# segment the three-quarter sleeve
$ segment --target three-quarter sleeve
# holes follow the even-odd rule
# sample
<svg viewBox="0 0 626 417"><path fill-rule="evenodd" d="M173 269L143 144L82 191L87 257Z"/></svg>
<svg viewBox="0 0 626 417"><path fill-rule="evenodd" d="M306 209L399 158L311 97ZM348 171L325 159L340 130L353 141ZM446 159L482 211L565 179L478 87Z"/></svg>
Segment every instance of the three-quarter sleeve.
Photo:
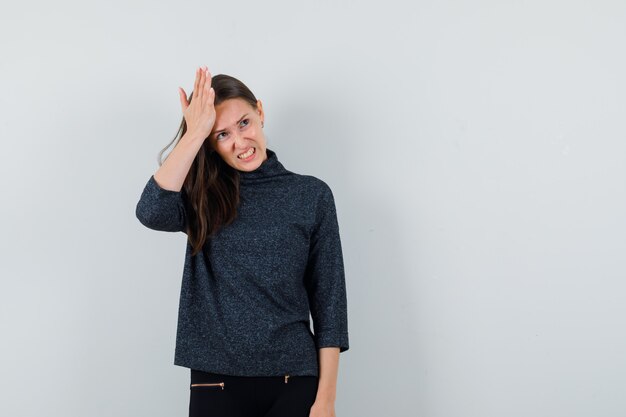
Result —
<svg viewBox="0 0 626 417"><path fill-rule="evenodd" d="M186 210L182 191L167 190L160 187L152 175L145 186L136 207L136 216L143 225L153 230L173 232L186 231Z"/></svg>
<svg viewBox="0 0 626 417"><path fill-rule="evenodd" d="M314 338L317 349L324 347L340 347L340 353L349 349L347 314L347 301L343 257L335 204L331 189L324 183L323 190L317 206L316 222L310 237L309 256L305 276L305 281L314 330Z"/></svg>

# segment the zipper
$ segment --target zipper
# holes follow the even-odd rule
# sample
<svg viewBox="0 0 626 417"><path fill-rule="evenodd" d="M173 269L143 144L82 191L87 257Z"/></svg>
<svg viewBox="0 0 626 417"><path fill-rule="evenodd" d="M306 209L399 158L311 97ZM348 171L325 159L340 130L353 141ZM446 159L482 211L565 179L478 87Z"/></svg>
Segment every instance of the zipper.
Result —
<svg viewBox="0 0 626 417"><path fill-rule="evenodd" d="M224 382L221 382L217 383L199 383L191 384L191 387L195 387L210 386L221 386L222 390L224 390Z"/></svg>
<svg viewBox="0 0 626 417"><path fill-rule="evenodd" d="M285 375L285 377L284 382L287 383L288 383L288 379L290 375Z"/></svg>

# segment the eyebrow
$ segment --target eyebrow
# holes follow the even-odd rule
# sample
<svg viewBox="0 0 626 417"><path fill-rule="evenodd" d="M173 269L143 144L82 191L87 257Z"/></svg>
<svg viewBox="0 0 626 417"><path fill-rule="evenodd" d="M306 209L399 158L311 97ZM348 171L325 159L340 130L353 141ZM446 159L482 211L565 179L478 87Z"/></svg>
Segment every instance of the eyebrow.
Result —
<svg viewBox="0 0 626 417"><path fill-rule="evenodd" d="M243 115L235 124L237 124L241 122L246 116L248 116L249 113L247 113ZM224 131L227 129L220 129L222 130L218 130L213 133L214 134L216 134Z"/></svg>

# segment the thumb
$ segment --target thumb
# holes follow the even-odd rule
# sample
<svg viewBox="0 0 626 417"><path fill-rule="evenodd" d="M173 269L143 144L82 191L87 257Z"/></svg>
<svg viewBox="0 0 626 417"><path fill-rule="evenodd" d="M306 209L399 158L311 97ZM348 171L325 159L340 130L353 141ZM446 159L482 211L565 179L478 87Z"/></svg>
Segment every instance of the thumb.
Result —
<svg viewBox="0 0 626 417"><path fill-rule="evenodd" d="M187 97L185 92L182 87L179 87L179 94L182 110L185 111L189 105L189 104L186 97Z"/></svg>

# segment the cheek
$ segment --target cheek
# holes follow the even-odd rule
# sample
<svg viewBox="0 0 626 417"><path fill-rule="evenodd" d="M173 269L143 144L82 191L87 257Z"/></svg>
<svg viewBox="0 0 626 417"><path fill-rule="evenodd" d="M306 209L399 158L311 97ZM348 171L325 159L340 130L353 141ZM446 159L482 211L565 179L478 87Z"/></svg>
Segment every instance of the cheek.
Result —
<svg viewBox="0 0 626 417"><path fill-rule="evenodd" d="M228 153L227 150L227 143L226 145L225 141L216 141L214 145L215 148L218 153L223 157Z"/></svg>

